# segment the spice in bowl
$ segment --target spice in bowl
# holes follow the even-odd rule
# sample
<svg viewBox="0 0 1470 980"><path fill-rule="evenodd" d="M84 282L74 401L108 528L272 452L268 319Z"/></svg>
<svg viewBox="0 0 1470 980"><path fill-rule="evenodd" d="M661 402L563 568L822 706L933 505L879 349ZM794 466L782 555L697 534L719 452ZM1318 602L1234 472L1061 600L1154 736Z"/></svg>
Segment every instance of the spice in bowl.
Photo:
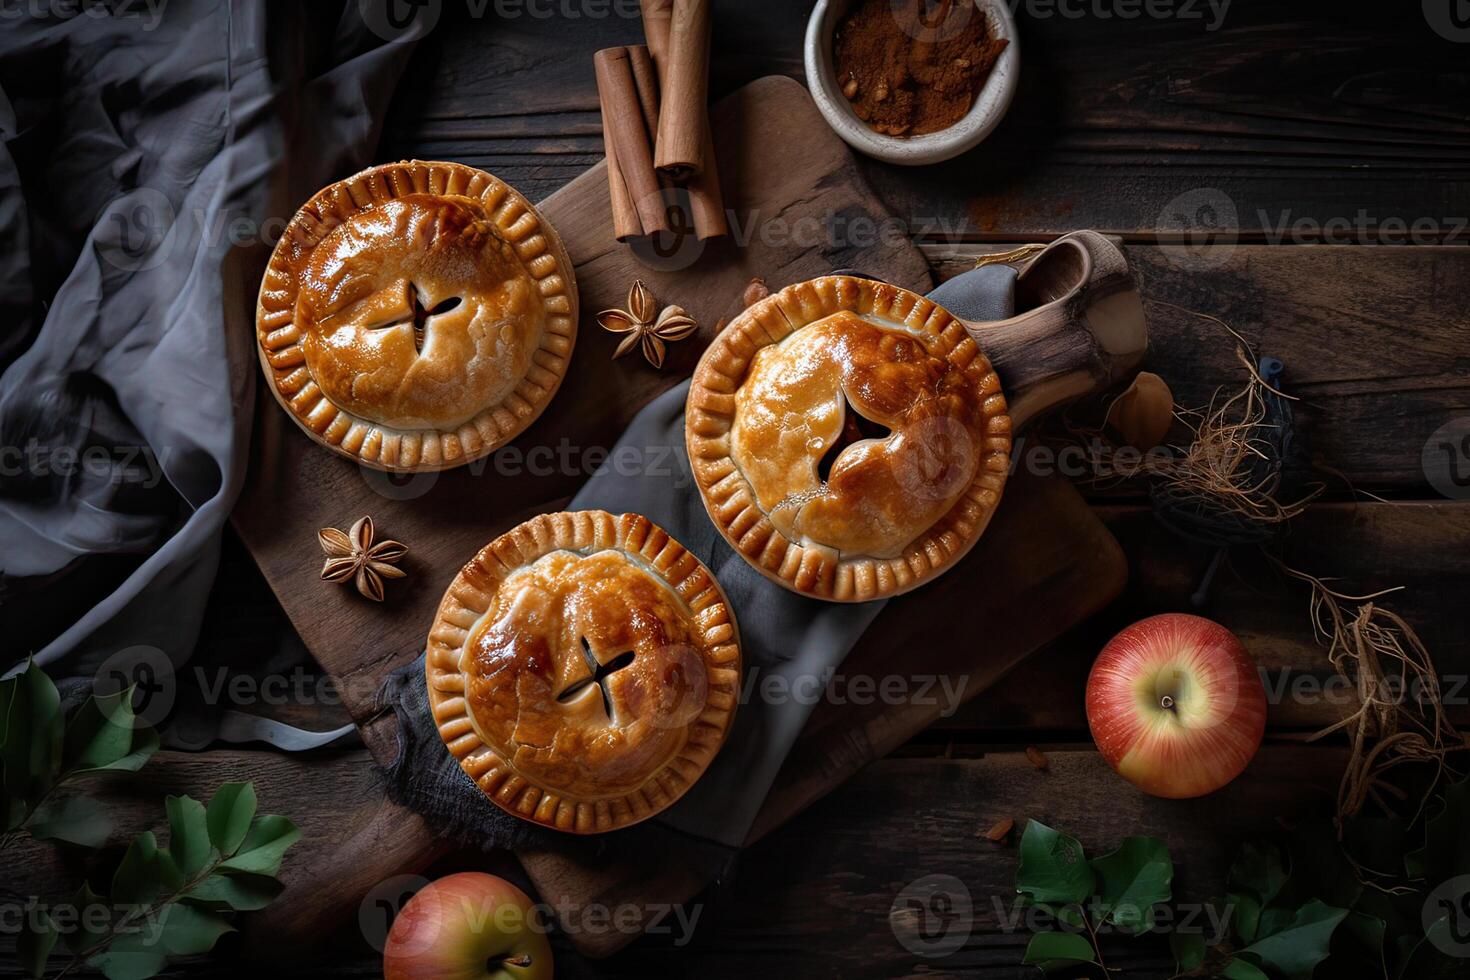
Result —
<svg viewBox="0 0 1470 980"><path fill-rule="evenodd" d="M971 0L859 0L837 29L834 48L837 79L856 116L878 133L898 137L918 136L947 129L965 118L1008 42L991 36L986 14Z"/></svg>

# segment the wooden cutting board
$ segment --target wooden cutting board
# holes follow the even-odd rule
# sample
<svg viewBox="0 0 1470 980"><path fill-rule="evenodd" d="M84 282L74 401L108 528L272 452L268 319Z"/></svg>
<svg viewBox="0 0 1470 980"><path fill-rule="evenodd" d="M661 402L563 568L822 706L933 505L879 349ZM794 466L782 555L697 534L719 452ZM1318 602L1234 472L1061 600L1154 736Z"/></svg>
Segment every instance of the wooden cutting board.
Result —
<svg viewBox="0 0 1470 980"><path fill-rule="evenodd" d="M583 315L570 372L552 405L531 429L481 465L402 479L367 470L312 444L270 398L258 398L251 462L233 522L308 648L334 678L375 759L387 763L396 751L396 720L375 705L375 691L388 672L418 656L439 599L458 568L491 539L533 514L559 509L577 491L634 414L654 396L687 378L720 319L737 313L748 280L763 276L773 289L843 267L871 273L922 293L933 284L920 251L892 232L891 218L863 182L851 153L823 123L804 88L788 78L772 77L754 82L722 102L713 113L727 206L734 214L731 238L654 269L613 240L604 165L594 167L539 206L558 229L575 265ZM989 686L1017 661L1107 604L1124 586L1127 566L1115 541L1065 480L1016 475L981 545L940 581L892 602L847 660L845 674L963 677L966 700ZM309 938L333 919L353 915L363 894L385 878L423 868L445 848L417 816L388 806L370 828L334 852L296 856L285 896L259 917L254 928L280 942L288 934ZM819 705L764 806L751 840L761 836L935 720L943 699L931 703ZM660 869L621 867L614 857L589 866L557 853L523 853L522 862L544 899L561 909L686 901L707 883L672 852ZM388 583L388 601L377 605L319 579L318 528L348 525L371 513L380 534L408 544L407 579ZM595 312L622 304L634 278L643 278L661 301L683 305L701 325L699 336L672 346L662 373L633 356L611 361L617 338L596 327ZM577 930L572 941L590 955L607 955L637 933Z"/></svg>

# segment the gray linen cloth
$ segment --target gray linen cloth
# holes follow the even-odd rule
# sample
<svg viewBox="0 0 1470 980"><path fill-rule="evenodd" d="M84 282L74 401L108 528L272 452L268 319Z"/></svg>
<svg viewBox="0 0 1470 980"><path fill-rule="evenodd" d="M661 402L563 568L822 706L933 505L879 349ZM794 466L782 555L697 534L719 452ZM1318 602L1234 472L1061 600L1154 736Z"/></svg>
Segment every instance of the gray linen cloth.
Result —
<svg viewBox="0 0 1470 980"><path fill-rule="evenodd" d="M683 433L687 382L657 397L634 418L609 458L627 446L642 459L673 459L674 464L639 473L607 466L592 476L567 509L640 513L664 528L710 568L727 594L739 625L745 669L739 706L727 742L700 780L674 806L641 825L608 835L621 849L637 843L656 847L661 832L708 845L713 852L742 845L772 783L829 678L887 603L836 604L804 597L779 586L749 566L726 542L710 521L689 468ZM400 756L386 771L391 796L426 815L438 830L461 841L511 847L557 839L562 847L589 847L511 817L486 802L444 748L428 710L422 657L393 675L383 693L383 701L395 708L402 728ZM930 294L948 310L969 320L1003 319L1012 313L1015 272L1006 266L985 266L953 279Z"/></svg>
<svg viewBox="0 0 1470 980"><path fill-rule="evenodd" d="M0 454L0 673L30 652L54 673L89 674L112 656L151 647L177 664L192 652L218 559L220 532L241 486L257 375L253 336L254 297L270 246L295 208L320 186L366 166L377 147L381 119L419 31L413 22L398 31L363 19L374 7L353 1L269 4L257 0L193 0L181 3L10 5L0 38Z"/></svg>

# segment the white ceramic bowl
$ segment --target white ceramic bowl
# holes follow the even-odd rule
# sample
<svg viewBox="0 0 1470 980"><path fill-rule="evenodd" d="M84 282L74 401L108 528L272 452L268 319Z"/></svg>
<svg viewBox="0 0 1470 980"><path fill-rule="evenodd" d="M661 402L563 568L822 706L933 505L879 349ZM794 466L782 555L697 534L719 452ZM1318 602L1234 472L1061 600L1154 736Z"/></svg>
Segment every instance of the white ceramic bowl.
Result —
<svg viewBox="0 0 1470 980"><path fill-rule="evenodd" d="M837 26L857 0L820 0L810 16L805 41L805 69L809 89L823 117L843 140L859 152L890 163L902 165L926 165L951 159L975 147L991 133L1009 108L1019 80L1020 54L1015 23L1006 0L976 0L976 5L985 11L993 35L1009 41L967 115L955 125L943 131L912 137L893 137L878 133L857 117L840 89L833 66L833 42Z"/></svg>

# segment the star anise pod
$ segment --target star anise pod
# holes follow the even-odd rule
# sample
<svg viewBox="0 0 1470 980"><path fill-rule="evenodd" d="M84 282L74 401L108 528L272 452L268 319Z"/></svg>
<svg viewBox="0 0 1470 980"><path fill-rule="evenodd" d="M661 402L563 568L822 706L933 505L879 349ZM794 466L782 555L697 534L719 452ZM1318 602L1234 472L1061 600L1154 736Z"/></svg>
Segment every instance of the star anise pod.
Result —
<svg viewBox="0 0 1470 980"><path fill-rule="evenodd" d="M337 528L322 528L318 535L319 544L328 557L321 572L321 579L339 584L354 581L357 589L365 597L380 602L384 599L384 578L403 578L407 574L395 565L407 554L407 546L391 539L374 544L374 525L370 516L363 516L345 533Z"/></svg>
<svg viewBox="0 0 1470 980"><path fill-rule="evenodd" d="M608 331L625 335L613 355L615 360L639 346L647 361L656 368L661 368L665 358L666 344L688 338L697 328L697 323L680 307L670 305L655 314L657 304L652 294L642 280L637 280L628 294L627 310L611 309L597 314L597 322Z"/></svg>

